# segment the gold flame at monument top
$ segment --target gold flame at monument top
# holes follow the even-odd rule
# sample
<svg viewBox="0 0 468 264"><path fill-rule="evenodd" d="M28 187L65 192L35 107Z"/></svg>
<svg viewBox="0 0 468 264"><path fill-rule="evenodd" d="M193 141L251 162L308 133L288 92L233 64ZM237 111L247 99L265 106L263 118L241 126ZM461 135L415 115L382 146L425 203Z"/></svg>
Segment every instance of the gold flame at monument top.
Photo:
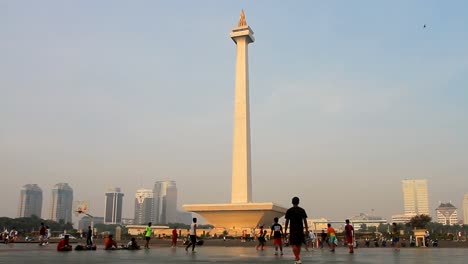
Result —
<svg viewBox="0 0 468 264"><path fill-rule="evenodd" d="M247 26L247 22L246 22L244 10L242 9L239 20L238 25L238 27Z"/></svg>

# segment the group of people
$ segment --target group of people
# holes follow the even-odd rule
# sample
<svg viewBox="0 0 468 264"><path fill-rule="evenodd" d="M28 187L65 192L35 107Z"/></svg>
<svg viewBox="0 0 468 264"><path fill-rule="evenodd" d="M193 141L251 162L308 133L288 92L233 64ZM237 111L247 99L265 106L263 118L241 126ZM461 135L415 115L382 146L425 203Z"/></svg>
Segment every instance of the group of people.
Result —
<svg viewBox="0 0 468 264"><path fill-rule="evenodd" d="M0 233L0 240L1 240L6 244L11 242L15 242L16 241L18 236L18 232L14 226L9 232L7 229L4 229L4 231Z"/></svg>
<svg viewBox="0 0 468 264"><path fill-rule="evenodd" d="M49 243L49 240L51 236L51 231L49 226L47 226L42 222L39 229L39 245L45 245Z"/></svg>
<svg viewBox="0 0 468 264"><path fill-rule="evenodd" d="M271 228L270 237L273 237L275 251L275 255L283 255L283 238L288 239L294 255L296 264L302 263L300 256L302 245L306 245L306 249L312 245L316 238L313 232L309 231L307 220L307 215L304 209L298 206L300 201L298 197L294 197L292 200L292 207L287 210L285 217L286 220L284 229L278 222L278 218L274 217L274 222ZM327 233L323 229L321 236L321 244L322 248L325 241L327 242L330 248L330 251L334 252L335 250L336 233L331 224L328 224ZM346 242L349 248L349 253L354 254L354 229L349 220L346 220L345 230L344 233ZM265 245L267 231L263 229L263 226L260 226L260 231L258 237L258 243L255 250L259 249L263 250ZM289 235L287 233L289 227Z"/></svg>

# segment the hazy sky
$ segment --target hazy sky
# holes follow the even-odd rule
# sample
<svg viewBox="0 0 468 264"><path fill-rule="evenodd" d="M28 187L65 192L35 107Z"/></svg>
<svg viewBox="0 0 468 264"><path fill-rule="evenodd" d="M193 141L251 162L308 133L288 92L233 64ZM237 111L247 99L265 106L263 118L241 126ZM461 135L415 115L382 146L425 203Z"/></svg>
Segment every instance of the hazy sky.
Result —
<svg viewBox="0 0 468 264"><path fill-rule="evenodd" d="M458 208L468 185L468 3L463 1L88 1L0 1L0 174L2 181L0 196L1 215L16 216L20 186L30 183L38 183L44 192L43 218L48 215L51 186L59 182L68 182L74 190L75 200L91 200L91 214L103 215L104 193L108 187L121 187L124 193L124 216L133 217L135 191L142 187L151 188L156 180L176 180L179 193L179 205L190 203L228 202L230 198L232 136L234 99L235 43L228 37L232 27L236 26L241 8L245 9L247 21L255 33L256 42L250 45L250 76L253 192L255 202L271 201L289 207L292 196L298 195L309 216L340 219L375 209L375 213L384 217L403 212L401 180L408 178L428 178L431 210L441 201L452 201Z"/></svg>

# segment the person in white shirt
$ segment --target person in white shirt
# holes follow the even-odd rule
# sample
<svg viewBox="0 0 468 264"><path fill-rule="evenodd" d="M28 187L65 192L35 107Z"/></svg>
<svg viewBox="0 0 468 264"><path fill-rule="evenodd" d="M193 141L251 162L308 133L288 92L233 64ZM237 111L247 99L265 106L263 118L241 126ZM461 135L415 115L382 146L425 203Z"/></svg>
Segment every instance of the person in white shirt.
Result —
<svg viewBox="0 0 468 264"><path fill-rule="evenodd" d="M10 230L9 237L10 242L15 242L17 238L18 233L15 227L14 227Z"/></svg>
<svg viewBox="0 0 468 264"><path fill-rule="evenodd" d="M315 232L309 231L308 238L308 245L306 245L310 248L313 248L314 246L314 242L315 244L316 237L314 233Z"/></svg>
<svg viewBox="0 0 468 264"><path fill-rule="evenodd" d="M48 244L48 242L51 236L51 231L49 226L46 226L46 231L45 244Z"/></svg>
<svg viewBox="0 0 468 264"><path fill-rule="evenodd" d="M192 253L195 252L196 240L197 221L197 218L193 218L193 222L190 227L190 234L189 232L190 237L190 241L188 245L186 246L185 250L188 251L188 249L191 245L192 247Z"/></svg>

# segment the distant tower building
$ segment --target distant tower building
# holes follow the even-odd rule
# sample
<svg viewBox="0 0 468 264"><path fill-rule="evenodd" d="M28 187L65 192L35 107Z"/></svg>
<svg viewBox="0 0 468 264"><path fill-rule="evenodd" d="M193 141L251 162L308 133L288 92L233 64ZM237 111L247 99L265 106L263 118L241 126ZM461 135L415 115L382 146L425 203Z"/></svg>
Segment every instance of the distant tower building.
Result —
<svg viewBox="0 0 468 264"><path fill-rule="evenodd" d="M120 224L122 221L122 212L123 198L124 194L122 193L120 188L109 188L105 195L105 206L104 223L107 224Z"/></svg>
<svg viewBox="0 0 468 264"><path fill-rule="evenodd" d="M50 219L57 222L63 221L65 223L71 223L72 221L73 192L73 189L66 183L58 183L53 187L52 192L51 207L49 220Z"/></svg>
<svg viewBox="0 0 468 264"><path fill-rule="evenodd" d="M440 203L440 205L436 208L437 222L444 225L454 225L458 224L458 212L456 207L451 204L451 202L447 203Z"/></svg>
<svg viewBox="0 0 468 264"><path fill-rule="evenodd" d="M154 194L153 222L157 224L162 224L175 223L177 220L177 189L175 181L157 181L154 186L153 192Z"/></svg>
<svg viewBox="0 0 468 264"><path fill-rule="evenodd" d="M41 218L42 206L42 191L40 187L36 184L28 184L23 186L20 192L20 195L18 211L18 217L30 217L34 215Z"/></svg>
<svg viewBox="0 0 468 264"><path fill-rule="evenodd" d="M153 191L150 189L138 189L135 195L135 208L134 223L138 225L147 224L152 221L153 213L153 206L154 201L153 196Z"/></svg>
<svg viewBox="0 0 468 264"><path fill-rule="evenodd" d="M420 179L416 180L403 180L402 183L403 194L404 210L404 215L418 215L422 214L429 215L429 207L428 188L426 179Z"/></svg>
<svg viewBox="0 0 468 264"><path fill-rule="evenodd" d="M468 225L468 194L467 192L464 196L464 199L462 203L463 215L463 223L464 225Z"/></svg>

